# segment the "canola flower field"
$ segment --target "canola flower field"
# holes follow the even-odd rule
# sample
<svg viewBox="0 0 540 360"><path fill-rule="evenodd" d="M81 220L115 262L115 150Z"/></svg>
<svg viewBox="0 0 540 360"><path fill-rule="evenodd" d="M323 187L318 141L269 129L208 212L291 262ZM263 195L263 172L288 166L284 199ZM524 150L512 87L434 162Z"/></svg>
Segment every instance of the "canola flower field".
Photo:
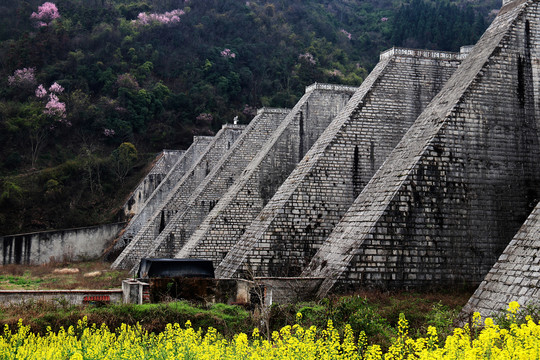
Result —
<svg viewBox="0 0 540 360"><path fill-rule="evenodd" d="M477 313L473 318L472 325L454 329L453 334L444 339L440 339L434 326L427 329L427 336L414 339L408 335L408 321L402 315L398 324L398 334L388 349L384 353L379 345L368 345L366 334L360 333L356 338L349 325L341 336L330 321L325 329L320 330L314 327L304 328L300 325L286 326L272 334L271 339L263 339L257 328L250 335L238 334L228 341L214 329L210 328L205 332L192 328L189 320L184 326L169 324L163 332L157 334L145 332L140 325L133 326L123 325L113 333L105 326L88 325L86 319L79 320L78 324L55 333L51 331L44 335L33 334L29 327L19 322L17 331L13 332L6 326L0 338L0 359L198 359L314 359L379 359L383 360L404 359L540 359L540 325L528 317L524 324L517 324L516 315L520 305L513 301L509 306L507 318L511 324L508 329L499 327L489 318L482 320ZM302 316L300 312L296 319L301 320Z"/></svg>

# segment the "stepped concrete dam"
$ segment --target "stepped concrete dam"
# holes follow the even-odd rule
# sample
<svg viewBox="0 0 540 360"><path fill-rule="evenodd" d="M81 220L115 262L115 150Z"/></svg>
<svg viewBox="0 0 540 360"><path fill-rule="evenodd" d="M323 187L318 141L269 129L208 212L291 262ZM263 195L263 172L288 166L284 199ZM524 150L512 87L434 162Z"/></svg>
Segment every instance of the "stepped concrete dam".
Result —
<svg viewBox="0 0 540 360"><path fill-rule="evenodd" d="M540 291L540 139L538 130L540 119L540 0L505 1L497 16L476 45L463 47L459 53L398 48L383 52L378 63L360 87L316 83L306 88L305 94L292 109L262 108L248 125L227 124L213 137L196 137L187 151L164 151L147 178L139 185L123 210L132 217L115 245L118 256L111 267L136 271L142 258L199 258L213 261L217 278L245 278L304 279L312 294L322 297L335 292L365 288L392 289L414 289L468 285L479 287L463 311L479 311L485 316L493 314L514 299L523 305L537 301Z"/></svg>

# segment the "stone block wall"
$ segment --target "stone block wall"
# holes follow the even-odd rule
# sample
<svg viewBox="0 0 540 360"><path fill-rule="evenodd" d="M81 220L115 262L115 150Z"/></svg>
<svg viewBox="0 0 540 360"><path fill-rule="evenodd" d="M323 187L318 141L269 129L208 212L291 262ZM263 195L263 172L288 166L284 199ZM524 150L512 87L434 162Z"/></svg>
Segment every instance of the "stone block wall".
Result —
<svg viewBox="0 0 540 360"><path fill-rule="evenodd" d="M186 239L186 228L191 229L196 228L230 187L242 174L245 168L255 156L259 147L266 142L282 122L290 111L290 109L283 109L263 108L258 111L258 115L252 120L242 135L214 168L204 181L190 194L183 211L179 211L171 222L153 242L153 248L144 256L151 257L172 257L183 245ZM179 224L184 224L179 232ZM134 273L137 268L133 268Z"/></svg>
<svg viewBox="0 0 540 360"><path fill-rule="evenodd" d="M303 274L325 278L318 295L323 295L337 287L374 286L391 288L415 287L456 284L479 284L531 211L538 198L540 174L538 160L540 154L535 116L538 106L534 95L538 88L538 1L514 1L501 9L500 13L466 59L414 124L367 185L318 252Z"/></svg>
<svg viewBox="0 0 540 360"><path fill-rule="evenodd" d="M151 240L147 242L147 238L152 239L160 233L166 225L170 217L183 207L185 200L204 179L219 160L230 148L241 134L245 126L226 124L203 150L194 155L195 160L192 165L177 182L173 183L173 176L156 189L154 196L147 202L144 210L140 212L138 216L134 218L126 230L124 237L134 236L129 243L112 265L113 268L130 268L134 265L135 259L139 259L147 254L151 245ZM144 234L149 234L145 239Z"/></svg>
<svg viewBox="0 0 540 360"><path fill-rule="evenodd" d="M305 94L266 143L261 145L259 152L245 169L242 175L220 199L196 230L187 224L177 224L176 232L184 232L188 240L175 257L197 257L213 260L216 267L223 258L274 194L277 189L289 175L303 156L335 117L343 108L357 88L322 84L316 84L307 88Z"/></svg>
<svg viewBox="0 0 540 360"><path fill-rule="evenodd" d="M170 168L165 177L159 183L153 191L144 199L132 201L139 203L138 210L130 220L121 236L114 245L113 252L121 252L127 246L142 227L166 199L170 192L178 183L189 169L195 165L208 146L214 139L210 136L195 136L191 145L179 158L177 162ZM151 174L143 180L143 184L152 183ZM138 197L139 187L134 191L134 195L128 200L128 204L134 196ZM164 165L163 170L165 171L167 167Z"/></svg>
<svg viewBox="0 0 540 360"><path fill-rule="evenodd" d="M232 277L243 264L244 270L252 272L257 276L295 276L299 275L369 180L424 108L439 91L461 62L462 55L453 53L393 48L381 54L381 60L346 106L332 122L235 245L217 268L217 276Z"/></svg>
<svg viewBox="0 0 540 360"><path fill-rule="evenodd" d="M495 315L506 308L510 302L516 301L522 306L533 305L538 306L540 297L540 206L538 205L505 250L461 312L461 319L466 321L474 312L479 312L483 318Z"/></svg>
<svg viewBox="0 0 540 360"><path fill-rule="evenodd" d="M143 205L151 196L162 181L176 165L179 160L183 157L185 151L181 150L163 150L154 161L153 165L149 172L132 193L123 208L125 218L129 218L139 213L139 212Z"/></svg>

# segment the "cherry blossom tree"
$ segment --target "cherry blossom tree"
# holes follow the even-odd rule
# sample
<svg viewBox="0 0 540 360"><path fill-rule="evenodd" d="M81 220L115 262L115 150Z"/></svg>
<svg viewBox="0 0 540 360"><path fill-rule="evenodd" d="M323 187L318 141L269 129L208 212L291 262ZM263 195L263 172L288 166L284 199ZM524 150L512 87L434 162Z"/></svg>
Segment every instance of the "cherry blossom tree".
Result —
<svg viewBox="0 0 540 360"><path fill-rule="evenodd" d="M59 96L65 90L62 86L55 82L50 86L48 91L42 83L33 90L35 97L29 97L27 101L19 106L16 116L11 117L6 123L9 130L24 133L28 138L30 143L31 161L32 168L35 168L39 155L47 140L52 130L56 128L59 123L69 127L71 124L66 118L66 106L64 102L60 101ZM34 68L23 68L15 71L13 75L8 77L8 85L21 88L28 88L36 84Z"/></svg>
<svg viewBox="0 0 540 360"><path fill-rule="evenodd" d="M220 52L220 54L222 57L229 58L235 58L236 56L236 55L231 49L227 48L226 48Z"/></svg>
<svg viewBox="0 0 540 360"><path fill-rule="evenodd" d="M38 12L33 12L31 15L31 19L36 20L36 27L44 27L50 25L53 20L60 18L59 12L55 4L51 2L46 2L38 8Z"/></svg>
<svg viewBox="0 0 540 360"><path fill-rule="evenodd" d="M47 91L41 83L36 90L35 92L35 96L39 99L42 99L46 97L47 95Z"/></svg>
<svg viewBox="0 0 540 360"><path fill-rule="evenodd" d="M346 37L350 40L352 40L352 34L345 30L346 29L341 29L340 32L346 35Z"/></svg>
<svg viewBox="0 0 540 360"><path fill-rule="evenodd" d="M64 91L64 88L56 82L54 82L49 89L49 91L53 93L60 94Z"/></svg>
<svg viewBox="0 0 540 360"><path fill-rule="evenodd" d="M149 13L151 14L143 13L139 13L137 20L133 20L133 23L144 26L149 25L153 23L162 24L172 24L180 22L180 17L186 14L182 9L177 9L169 12L161 13Z"/></svg>
<svg viewBox="0 0 540 360"><path fill-rule="evenodd" d="M30 88L36 85L35 68L24 68L16 70L12 76L8 76L8 84L13 87Z"/></svg>
<svg viewBox="0 0 540 360"><path fill-rule="evenodd" d="M59 99L57 95L51 93L50 95L49 93L49 100L45 106L44 114L49 115L49 116L56 117L58 122L63 122L63 118L64 120L66 116L66 110L65 103L59 101Z"/></svg>

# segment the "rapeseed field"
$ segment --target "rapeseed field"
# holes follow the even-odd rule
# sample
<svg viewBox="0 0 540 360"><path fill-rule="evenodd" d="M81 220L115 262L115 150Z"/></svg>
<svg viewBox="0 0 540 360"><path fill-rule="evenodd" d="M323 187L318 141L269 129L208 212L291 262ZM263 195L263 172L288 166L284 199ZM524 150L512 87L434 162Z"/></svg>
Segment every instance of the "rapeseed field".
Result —
<svg viewBox="0 0 540 360"><path fill-rule="evenodd" d="M306 329L299 324L284 327L272 333L270 338L262 337L257 328L250 334L241 333L228 340L211 327L206 331L194 329L189 321L183 326L176 324L168 324L163 332L157 334L145 331L140 325L130 326L125 324L115 331L111 331L105 326L89 325L84 317L77 325L55 332L50 331L42 335L34 333L20 321L17 330L13 332L7 325L0 339L0 359L191 359L195 360L218 359L300 359L304 360L333 359L371 359L375 360L422 359L540 359L540 325L528 317L525 322L518 324L516 316L520 306L515 302L511 302L507 314L508 326L502 328L490 318L482 319L476 313L471 324L454 330L453 334L442 340L434 327L429 327L426 336L413 338L408 332L408 323L404 316L400 317L396 336L389 347L383 350L379 344L369 344L364 332L355 336L350 326L345 326L342 335L329 320L325 329L317 329L314 325ZM302 314L298 313L297 320L301 323Z"/></svg>

